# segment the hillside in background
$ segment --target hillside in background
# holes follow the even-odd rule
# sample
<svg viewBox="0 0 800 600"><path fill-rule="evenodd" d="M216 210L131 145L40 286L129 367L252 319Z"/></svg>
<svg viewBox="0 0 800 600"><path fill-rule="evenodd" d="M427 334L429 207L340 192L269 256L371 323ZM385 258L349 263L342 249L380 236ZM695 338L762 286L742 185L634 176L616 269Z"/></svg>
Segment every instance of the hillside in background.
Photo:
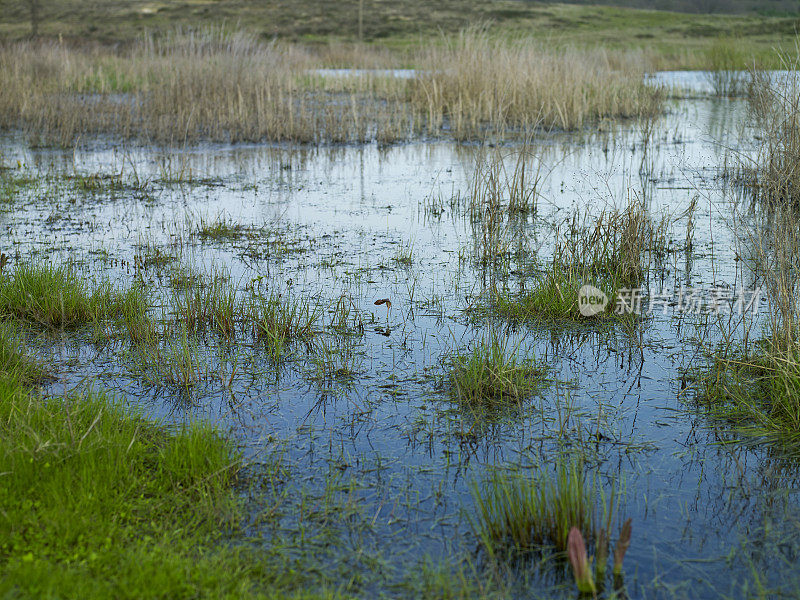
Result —
<svg viewBox="0 0 800 600"><path fill-rule="evenodd" d="M745 11L778 12L796 8L800 0L608 0L608 4L628 4L648 9L601 5L532 2L527 0L341 0L160 0L0 0L0 40L17 40L29 37L33 28L32 15L39 36L71 43L96 42L122 46L146 33L155 33L182 28L217 26L247 30L265 40L278 39L312 44L363 41L397 50L417 47L421 39L438 38L474 25L490 27L493 35L538 37L556 45L602 46L614 49L636 49L666 58L664 66L700 68L706 51L722 38L746 56L774 56L775 47L793 48L800 23L797 16L769 16L752 12L733 14L705 14L659 11L652 8L710 11Z"/></svg>
<svg viewBox="0 0 800 600"><path fill-rule="evenodd" d="M604 5L642 9L692 13L715 14L734 14L751 13L763 15L795 15L800 13L800 0L598 0L571 0L569 4L588 5Z"/></svg>

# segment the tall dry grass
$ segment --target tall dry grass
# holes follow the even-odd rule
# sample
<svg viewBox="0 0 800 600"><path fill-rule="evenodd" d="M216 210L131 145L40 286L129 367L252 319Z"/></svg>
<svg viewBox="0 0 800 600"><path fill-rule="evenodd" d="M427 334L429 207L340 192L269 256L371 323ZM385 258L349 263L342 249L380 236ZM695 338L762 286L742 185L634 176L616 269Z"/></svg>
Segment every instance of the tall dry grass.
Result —
<svg viewBox="0 0 800 600"><path fill-rule="evenodd" d="M482 30L465 31L456 39L421 49L413 59L421 71L419 78L407 80L370 73L334 78L320 76L316 70L327 66L391 66L386 51L335 47L314 51L295 44L263 42L249 34L221 30L179 31L161 38L147 37L119 52L103 47L73 48L53 42L26 42L0 47L0 129L23 129L35 142L68 146L86 137L105 133L118 138L176 144L198 141L289 141L309 143L406 140L418 134L475 137L517 130L529 130L541 125L575 129L597 118L648 115L660 109L660 94L642 84L642 69L635 57L598 51L550 50L535 41L495 42ZM409 58L399 55L393 59L398 66Z"/></svg>
<svg viewBox="0 0 800 600"><path fill-rule="evenodd" d="M417 112L426 117L426 125L431 133L446 127L458 137L472 137L490 127L527 130L535 126L554 127L569 130L579 128L598 118L626 118L652 115L660 110L662 99L661 93L643 82L645 61L638 52L612 52L601 49L551 49L543 42L526 38L495 40L485 31L470 29L440 45L422 49L419 61L423 74L412 83L410 99Z"/></svg>
<svg viewBox="0 0 800 600"><path fill-rule="evenodd" d="M790 348L800 341L800 308L797 301L800 296L800 192L800 80L797 76L797 70L800 65L800 46L792 56L781 56L784 72L754 71L750 73L749 109L753 124L758 131L760 143L753 154L741 153L733 175L735 180L749 191L755 203L751 229L747 233L746 244L752 267L762 283L769 305L769 328L773 348Z"/></svg>
<svg viewBox="0 0 800 600"><path fill-rule="evenodd" d="M800 81L797 76L797 70L800 65L800 47L796 56L790 59L784 59L785 75L755 70L751 75L749 106L751 116L760 133L761 142L755 156L745 158L740 165L739 180L751 188L757 198L782 205L800 208Z"/></svg>

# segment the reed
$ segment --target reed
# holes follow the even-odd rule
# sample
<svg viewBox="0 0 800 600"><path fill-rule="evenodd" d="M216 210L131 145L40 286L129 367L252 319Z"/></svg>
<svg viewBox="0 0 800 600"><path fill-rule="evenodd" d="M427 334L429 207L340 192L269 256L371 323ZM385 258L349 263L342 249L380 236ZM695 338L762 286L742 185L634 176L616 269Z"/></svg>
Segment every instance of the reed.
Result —
<svg viewBox="0 0 800 600"><path fill-rule="evenodd" d="M420 75L408 80L373 74L323 78L317 69L341 60L341 52L330 48L330 54L287 43L265 43L248 33L209 28L201 30L181 30L158 38L147 36L123 50L98 47L73 48L58 43L30 41L0 47L0 129L23 129L34 143L69 146L98 134L168 144L182 144L205 140L229 142L260 141L292 141L306 143L396 141L419 135L453 135L458 138L483 138L488 132L530 131L539 126L577 129L599 118L624 118L648 115L661 110L661 94L642 82L643 62L638 54L602 50L552 49L530 38L494 41L484 29L467 29L454 38L430 41L413 58ZM361 48L348 54L349 67L372 63L403 67L409 59L403 52L389 59L385 52Z"/></svg>
<svg viewBox="0 0 800 600"><path fill-rule="evenodd" d="M735 181L749 190L755 199L775 205L790 205L795 208L800 208L800 83L796 75L800 62L800 48L792 55L785 54L781 57L784 69L790 75L784 76L762 71L751 71L749 109L753 123L760 131L761 142L755 156L740 154L738 163L730 174Z"/></svg>
<svg viewBox="0 0 800 600"><path fill-rule="evenodd" d="M471 490L475 508L474 530L484 549L493 556L509 551L522 552L550 547L559 552L566 552L569 530L575 526L593 541L597 539L601 528L606 528L616 514L615 491L606 496L597 481L586 477L584 465L579 459L560 459L552 469L542 467L529 475L516 472L495 472L483 480L473 482Z"/></svg>
<svg viewBox="0 0 800 600"><path fill-rule="evenodd" d="M508 339L500 336L495 330L480 339L469 352L452 357L446 383L452 397L458 401L474 408L482 408L519 403L547 385L546 369L529 359L519 359L518 354L518 347L510 347Z"/></svg>
<svg viewBox="0 0 800 600"><path fill-rule="evenodd" d="M742 68L747 62L748 57L740 48L736 40L728 37L720 37L711 44L706 50L707 61L709 68L707 77L712 86L713 94L720 97L740 97L747 96L750 85L751 74Z"/></svg>
<svg viewBox="0 0 800 600"><path fill-rule="evenodd" d="M494 39L483 28L469 28L437 45L424 48L418 61L423 73L411 83L411 101L418 114L425 116L428 132L433 133L446 126L457 138L482 136L488 131L518 130L529 131L540 126L547 128L577 129L598 118L628 118L646 116L661 111L661 91L643 84L644 65L636 53L619 55L603 49L588 51L575 48L552 49L531 38Z"/></svg>

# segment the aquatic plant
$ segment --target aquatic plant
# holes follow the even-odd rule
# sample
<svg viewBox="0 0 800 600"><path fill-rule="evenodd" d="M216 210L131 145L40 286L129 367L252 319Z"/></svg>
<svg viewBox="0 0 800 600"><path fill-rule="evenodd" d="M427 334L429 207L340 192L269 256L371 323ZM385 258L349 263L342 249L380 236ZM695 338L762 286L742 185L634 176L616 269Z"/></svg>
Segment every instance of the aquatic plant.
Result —
<svg viewBox="0 0 800 600"><path fill-rule="evenodd" d="M12 274L0 278L0 318L12 317L52 328L67 328L101 321L118 315L124 302L124 296L107 282L101 283L91 292L72 267L65 265L58 266L29 262L18 262Z"/></svg>
<svg viewBox="0 0 800 600"><path fill-rule="evenodd" d="M750 84L750 73L742 68L748 62L745 54L741 48L739 41L729 37L718 37L706 50L706 54L708 65L707 79L711 84L714 96L723 97L739 97L747 95Z"/></svg>
<svg viewBox="0 0 800 600"><path fill-rule="evenodd" d="M766 340L749 353L736 352L713 354L709 360L709 365L690 374L695 401L705 407L718 424L727 424L744 435L760 437L779 443L792 453L796 452L796 440L800 438L800 347L795 343L788 347L776 346L774 341Z"/></svg>
<svg viewBox="0 0 800 600"><path fill-rule="evenodd" d="M737 184L749 190L754 198L772 204L800 208L800 82L794 74L800 64L800 48L792 54L781 54L782 68L787 74L783 75L754 69L749 73L750 80L748 101L749 111L753 123L759 130L760 143L755 156L737 152L736 159L727 168L727 175Z"/></svg>
<svg viewBox="0 0 800 600"><path fill-rule="evenodd" d="M217 241L227 239L237 238L244 234L246 230L244 226L223 214L220 214L213 218L200 217L192 233L203 240L212 240Z"/></svg>
<svg viewBox="0 0 800 600"><path fill-rule="evenodd" d="M614 559L613 572L615 577L617 578L621 577L624 558L631 542L632 532L632 519L628 518L623 524L621 528L617 543L614 549Z"/></svg>
<svg viewBox="0 0 800 600"><path fill-rule="evenodd" d="M492 38L484 28L467 28L458 35L423 49L419 60L423 73L411 82L411 103L422 115L426 115L429 133L436 131L446 123L458 139L474 136L488 129L507 132L528 131L535 127L577 129L601 114L613 118L641 116L661 111L661 90L645 85L639 65L631 61L618 70L611 68L603 53L586 53L575 48L555 49L525 38Z"/></svg>
<svg viewBox="0 0 800 600"><path fill-rule="evenodd" d="M573 130L599 118L624 118L661 111L661 92L643 82L641 58L635 53L553 48L535 39L494 40L482 29L469 29L452 38L428 41L412 59L419 67L420 76L409 80L377 76L326 78L314 74L326 64L326 56L286 42L265 42L249 33L217 27L144 36L129 46L126 52L31 41L5 45L0 52L0 127L24 129L35 142L68 146L90 134L103 134L176 144L200 140L232 142L272 140L314 143L406 140L419 133L481 138L487 130L525 135L539 125ZM408 53L372 53L363 46L351 52L351 63L377 62L400 64L409 61Z"/></svg>
<svg viewBox="0 0 800 600"><path fill-rule="evenodd" d="M273 360L280 360L285 354L290 343L294 341L310 342L316 334L315 327L321 313L319 305L314 305L308 297L285 296L272 291L268 296L254 293L249 299L246 311L246 318L254 335L265 344L266 349Z"/></svg>
<svg viewBox="0 0 800 600"><path fill-rule="evenodd" d="M552 255L538 272L529 291L513 296L504 291L494 289L490 291L486 313L513 319L525 320L538 318L575 320L583 318L578 302L580 287L590 284L604 293L609 301L600 315L612 313L615 308L615 299L620 290L631 289L641 285L649 268L659 260L666 246L666 218L653 219L638 199L632 199L625 208L604 211L592 218L580 217L577 213L562 223L556 231Z"/></svg>
<svg viewBox="0 0 800 600"><path fill-rule="evenodd" d="M509 550L526 551L551 547L560 552L566 552L570 528L576 527L595 538L600 527L616 510L616 505L601 492L596 481L587 482L583 463L578 459L564 459L556 462L552 469L542 467L529 475L518 472L497 471L482 481L473 483L471 489L476 512L473 528L484 549L492 555Z"/></svg>
<svg viewBox="0 0 800 600"><path fill-rule="evenodd" d="M596 588L589 560L587 554L585 541L579 529L573 526L568 535L567 548L568 558L573 570L573 574L579 591L582 594L592 595L596 593Z"/></svg>
<svg viewBox="0 0 800 600"><path fill-rule="evenodd" d="M497 331L492 331L477 342L468 353L456 355L449 359L449 370L446 381L447 388L454 399L474 408L520 404L525 398L547 386L546 369L530 359L520 360L517 355L518 348L509 347L508 339L501 337Z"/></svg>

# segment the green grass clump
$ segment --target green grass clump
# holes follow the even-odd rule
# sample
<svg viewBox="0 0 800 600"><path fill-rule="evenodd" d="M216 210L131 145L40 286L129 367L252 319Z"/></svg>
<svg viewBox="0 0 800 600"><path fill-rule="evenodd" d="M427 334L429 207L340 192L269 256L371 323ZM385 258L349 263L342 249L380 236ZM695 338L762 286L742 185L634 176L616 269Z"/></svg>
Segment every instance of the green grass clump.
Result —
<svg viewBox="0 0 800 600"><path fill-rule="evenodd" d="M518 403L543 388L547 382L545 378L546 370L538 365L532 360L521 360L516 355L516 348L509 350L507 342L494 333L483 339L467 354L459 354L452 358L446 384L452 397L458 401L476 407L491 405L502 405Z"/></svg>
<svg viewBox="0 0 800 600"><path fill-rule="evenodd" d="M625 208L608 210L591 219L581 218L577 214L562 224L556 235L554 253L535 278L531 291L515 296L502 292L495 292L484 312L498 316L515 320L555 319L578 320L584 318L580 311L579 292L582 286L589 285L603 291L608 300L605 310L594 317L616 314L616 300L622 293L642 286L646 281L647 272L663 257L666 246L666 219L654 220L640 201L632 201Z"/></svg>
<svg viewBox="0 0 800 600"><path fill-rule="evenodd" d="M210 374L205 348L200 339L185 328L181 328L172 335L165 335L150 343L137 345L132 352L130 365L133 372L149 385L173 388L184 392L188 392L204 381L208 380Z"/></svg>
<svg viewBox="0 0 800 600"><path fill-rule="evenodd" d="M201 217L194 234L202 240L220 240L231 239L239 237L245 232L244 226L222 215L219 215L213 219L206 219Z"/></svg>
<svg viewBox="0 0 800 600"><path fill-rule="evenodd" d="M308 298L301 298L283 297L279 294L273 292L268 297L256 293L251 296L247 313L247 319L256 338L264 342L267 350L273 360L279 360L284 356L290 344L295 341L311 342L315 335L315 327L320 317L320 306L314 306Z"/></svg>
<svg viewBox="0 0 800 600"><path fill-rule="evenodd" d="M515 320L527 320L536 318L555 319L581 319L578 294L581 284L580 280L561 265L554 261L548 270L539 277L535 288L531 291L518 297L496 294L493 300L492 312L498 315Z"/></svg>
<svg viewBox="0 0 800 600"><path fill-rule="evenodd" d="M4 597L182 598L213 597L241 597L252 588L253 565L241 560L246 553L220 545L238 515L239 504L230 486L235 475L236 457L232 446L209 426L197 424L173 432L145 420L142 415L113 402L101 394L90 393L79 397L45 400L32 395L4 375L0 379L0 470L3 474L0 499L3 510L0 519L0 595Z"/></svg>
<svg viewBox="0 0 800 600"><path fill-rule="evenodd" d="M136 284L123 293L118 300L119 312L118 318L121 326L130 341L136 344L153 343L157 338L156 325L149 313L150 303L147 291L141 284Z"/></svg>
<svg viewBox="0 0 800 600"><path fill-rule="evenodd" d="M23 191L38 184L36 179L27 175L20 175L9 169L0 168L0 206L12 204Z"/></svg>
<svg viewBox="0 0 800 600"><path fill-rule="evenodd" d="M21 263L17 265L11 275L0 277L0 319L15 318L39 325L52 328L68 328L100 321L118 315L120 310L120 297L118 292L105 282L92 292L71 267Z"/></svg>
<svg viewBox="0 0 800 600"><path fill-rule="evenodd" d="M693 374L695 400L710 410L713 417L719 422L725 423L741 434L768 439L780 443L796 453L796 443L800 438L800 348L796 343L788 348L777 347L773 342L769 341L760 345L758 350L746 355L713 355L706 370Z"/></svg>
<svg viewBox="0 0 800 600"><path fill-rule="evenodd" d="M482 480L473 482L471 490L475 506L474 531L486 551L492 556L512 550L517 552L550 547L560 552L565 551L570 527L576 527L591 539L598 535L601 527L607 527L615 510L614 494L608 500L596 481L588 482L584 472L584 465L579 460L559 460L553 470L542 468L530 476L515 472L495 472Z"/></svg>
<svg viewBox="0 0 800 600"><path fill-rule="evenodd" d="M231 338L235 333L236 326L240 316L240 307L237 297L236 289L228 280L227 274L220 272L214 272L207 279L197 282L181 292L177 292L173 301L176 319L184 327L192 332L199 332L208 329L212 329L224 338Z"/></svg>

